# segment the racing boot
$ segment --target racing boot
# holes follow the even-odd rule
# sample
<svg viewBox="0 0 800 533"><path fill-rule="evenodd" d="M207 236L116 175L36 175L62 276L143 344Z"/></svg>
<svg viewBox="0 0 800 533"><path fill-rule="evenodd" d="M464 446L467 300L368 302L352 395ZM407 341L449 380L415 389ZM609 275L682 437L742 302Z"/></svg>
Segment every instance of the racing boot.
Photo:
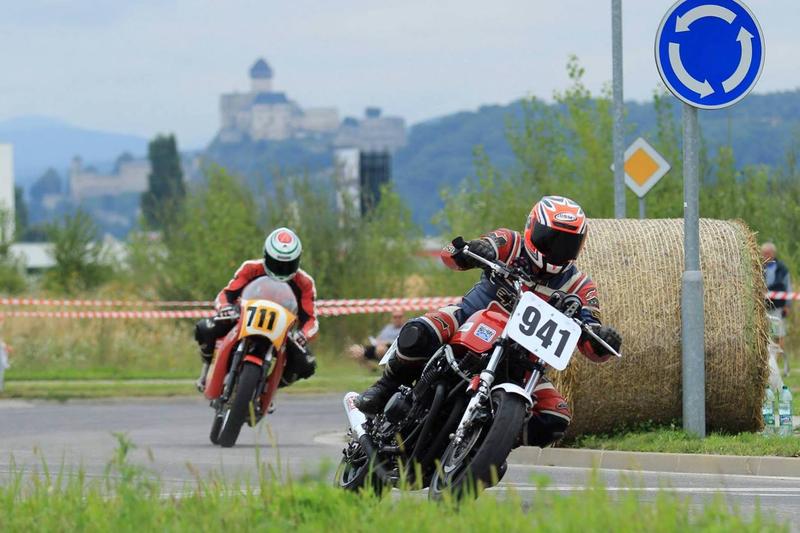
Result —
<svg viewBox="0 0 800 533"><path fill-rule="evenodd" d="M392 357L387 364L382 375L376 382L357 397L354 402L355 407L365 414L370 415L375 415L381 412L388 401L401 385L411 385L416 377L414 372L416 369L407 363L403 362L396 357Z"/></svg>
<svg viewBox="0 0 800 533"><path fill-rule="evenodd" d="M410 385L419 377L425 363L440 345L437 334L427 322L419 319L412 319L403 326L396 341L396 349L390 356L385 368L383 376L373 385L356 398L354 405L365 414L374 415L382 411L388 400L401 385Z"/></svg>
<svg viewBox="0 0 800 533"><path fill-rule="evenodd" d="M209 369L213 354L207 354L201 349L200 353L203 363L200 374L195 384L198 391L203 393L205 389L207 374Z"/></svg>

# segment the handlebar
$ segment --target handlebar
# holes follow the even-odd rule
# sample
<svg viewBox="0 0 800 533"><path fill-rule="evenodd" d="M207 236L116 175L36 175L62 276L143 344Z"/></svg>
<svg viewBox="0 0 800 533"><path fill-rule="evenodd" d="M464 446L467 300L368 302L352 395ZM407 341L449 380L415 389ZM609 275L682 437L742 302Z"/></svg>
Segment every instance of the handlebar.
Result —
<svg viewBox="0 0 800 533"><path fill-rule="evenodd" d="M468 244L464 241L463 237L460 236L453 239L452 244L456 250L470 258L482 264L486 267L498 274L509 279L525 282L531 282L530 278L523 272L515 268L509 268L507 264L498 260L491 261L470 251Z"/></svg>

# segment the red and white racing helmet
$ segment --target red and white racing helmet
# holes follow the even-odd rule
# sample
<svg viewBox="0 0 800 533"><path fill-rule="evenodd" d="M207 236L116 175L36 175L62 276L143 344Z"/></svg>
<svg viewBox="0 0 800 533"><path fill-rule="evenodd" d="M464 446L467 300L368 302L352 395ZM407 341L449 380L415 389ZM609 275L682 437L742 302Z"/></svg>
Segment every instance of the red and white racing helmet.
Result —
<svg viewBox="0 0 800 533"><path fill-rule="evenodd" d="M528 255L536 267L549 274L558 274L575 261L584 243L587 230L587 219L581 207L575 202L567 198L558 196L545 196L534 205L527 219L524 234L524 245Z"/></svg>
<svg viewBox="0 0 800 533"><path fill-rule="evenodd" d="M299 266L300 258L302 251L302 245L300 240L292 230L285 227L280 227L269 234L264 243L264 265L268 274L274 278L281 281L287 281L293 278Z"/></svg>

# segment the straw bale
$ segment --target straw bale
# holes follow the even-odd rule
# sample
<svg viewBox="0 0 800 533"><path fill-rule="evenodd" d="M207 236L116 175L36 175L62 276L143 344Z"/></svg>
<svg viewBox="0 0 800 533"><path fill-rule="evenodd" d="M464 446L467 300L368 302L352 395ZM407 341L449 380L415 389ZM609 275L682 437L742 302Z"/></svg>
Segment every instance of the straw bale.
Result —
<svg viewBox="0 0 800 533"><path fill-rule="evenodd" d="M617 327L623 337L623 358L598 365L576 354L566 371L551 376L572 407L574 418L568 435L602 432L647 421L666 423L682 417L680 296L683 265L683 220L610 220L592 219L588 239L577 265L597 282L604 323ZM702 219L700 223L701 261L705 292L706 418L709 429L731 431L756 430L761 426L760 407L768 375L767 326L763 300L764 286L759 255L753 233L741 222Z"/></svg>

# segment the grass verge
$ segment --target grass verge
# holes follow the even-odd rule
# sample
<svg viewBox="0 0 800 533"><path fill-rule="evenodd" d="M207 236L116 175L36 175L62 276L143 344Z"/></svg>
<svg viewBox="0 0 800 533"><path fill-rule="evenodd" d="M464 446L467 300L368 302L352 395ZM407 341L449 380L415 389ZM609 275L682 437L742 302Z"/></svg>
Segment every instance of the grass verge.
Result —
<svg viewBox="0 0 800 533"><path fill-rule="evenodd" d="M0 393L0 398L44 399L55 400L119 397L176 396L199 396L193 384L196 374L189 376L181 374L177 376L143 373L119 376L109 375L103 371L89 373L92 379L87 379L77 373L64 375L56 374L22 374L29 379L21 378L19 374L8 373L4 391ZM375 375L353 363L335 357L324 357L319 360L318 372L310 379L299 381L288 388L280 390L279 394L308 393L336 393L348 390L363 390L374 381Z"/></svg>
<svg viewBox="0 0 800 533"><path fill-rule="evenodd" d="M724 455L800 457L800 438L794 436L786 437L753 433L727 434L713 433L702 439L691 436L680 430L673 428L663 428L644 431L632 431L611 435L589 435L578 437L574 442L570 443L570 447L610 450L645 452L684 453Z"/></svg>
<svg viewBox="0 0 800 533"><path fill-rule="evenodd" d="M45 465L42 474L27 476L12 473L10 482L0 487L0 530L5 532L56 531L102 532L109 531L329 531L333 532L482 531L526 532L531 531L742 531L789 530L755 510L753 516L745 518L727 506L721 497L711 500L699 509L692 509L689 501L665 490L643 499L636 491L610 494L597 479L590 480L585 489L572 494L548 491L546 481L541 481L534 497L535 505L530 505L512 491L499 498L494 494L484 494L477 500L459 506L447 500L441 504L431 503L415 494L402 493L390 498L345 492L332 487L325 472L296 481L269 470L256 459L259 474L253 483L242 485L213 478L196 480L178 493L167 493L156 475L128 462L127 455L133 445L119 435L120 447L102 479L90 480L81 475L49 474Z"/></svg>

